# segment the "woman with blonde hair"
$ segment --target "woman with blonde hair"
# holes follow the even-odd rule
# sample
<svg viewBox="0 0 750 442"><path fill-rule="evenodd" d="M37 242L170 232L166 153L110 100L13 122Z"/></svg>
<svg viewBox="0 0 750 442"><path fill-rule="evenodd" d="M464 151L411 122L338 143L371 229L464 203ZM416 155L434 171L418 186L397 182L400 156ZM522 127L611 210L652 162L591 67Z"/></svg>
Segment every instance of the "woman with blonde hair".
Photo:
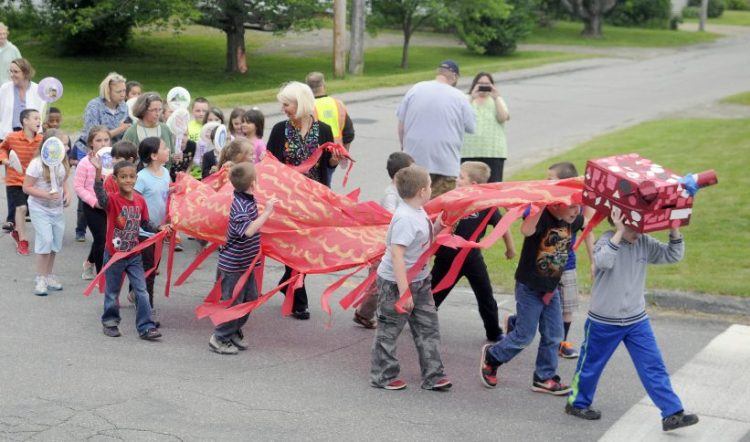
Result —
<svg viewBox="0 0 750 442"><path fill-rule="evenodd" d="M131 125L125 121L128 116L128 110L126 102L126 78L115 72L110 72L99 85L99 95L88 102L83 115L84 125L79 138L74 146L77 150L77 156L79 161L87 154L88 150L86 139L93 126L106 126L112 143L119 141Z"/></svg>
<svg viewBox="0 0 750 442"><path fill-rule="evenodd" d="M279 122L272 128L267 145L267 151L274 155L281 162L295 167L307 160L320 145L335 141L330 126L315 119L315 99L312 91L306 84L292 81L283 86L277 96L287 120ZM317 164L304 174L310 178L330 188L331 171L339 164L340 156L328 152L324 152ZM309 319L308 304L306 289L304 285L294 291L293 316L297 319ZM280 283L287 281L292 275L293 269L287 266Z"/></svg>

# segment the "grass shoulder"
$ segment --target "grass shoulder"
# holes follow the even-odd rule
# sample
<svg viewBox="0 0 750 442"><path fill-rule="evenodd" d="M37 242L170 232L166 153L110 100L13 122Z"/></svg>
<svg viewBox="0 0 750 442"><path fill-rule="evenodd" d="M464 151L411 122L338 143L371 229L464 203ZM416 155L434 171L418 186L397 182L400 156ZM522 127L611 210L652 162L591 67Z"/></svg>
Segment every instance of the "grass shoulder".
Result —
<svg viewBox="0 0 750 442"><path fill-rule="evenodd" d="M750 158L750 138L747 131L750 119L668 119L644 123L631 128L598 137L572 150L514 174L509 180L527 180L544 178L549 165L559 161L572 161L581 173L588 159L633 152L655 161L679 173L698 172L708 169L716 169L720 184L706 189L697 194L690 225L683 229L686 242L686 255L683 261L675 265L650 266L647 280L648 288L732 295L746 297L750 296L750 273L745 248L731 246L750 243L750 179L742 158ZM517 259L511 261L505 260L503 244L499 243L484 253L495 287L512 290ZM578 270L579 286L583 292L591 291L590 264L583 246L578 252ZM520 252L523 239L514 223L513 232L516 248ZM655 232L653 236L666 241L666 232ZM599 225L597 234L601 234L608 226Z"/></svg>
<svg viewBox="0 0 750 442"><path fill-rule="evenodd" d="M741 26L750 26L750 11L745 11L725 10L721 16L717 18L711 18L707 19L707 24ZM687 18L683 20L688 23L698 23L698 18Z"/></svg>
<svg viewBox="0 0 750 442"><path fill-rule="evenodd" d="M690 45L714 41L722 35L710 32L675 31L669 30L634 28L604 26L602 38L587 38L580 35L584 25L580 22L558 21L550 28L536 28L532 34L523 41L524 43L537 44L576 45L599 47L674 47Z"/></svg>
<svg viewBox="0 0 750 442"><path fill-rule="evenodd" d="M750 106L750 91L731 96L724 98L721 102L723 103L743 105Z"/></svg>

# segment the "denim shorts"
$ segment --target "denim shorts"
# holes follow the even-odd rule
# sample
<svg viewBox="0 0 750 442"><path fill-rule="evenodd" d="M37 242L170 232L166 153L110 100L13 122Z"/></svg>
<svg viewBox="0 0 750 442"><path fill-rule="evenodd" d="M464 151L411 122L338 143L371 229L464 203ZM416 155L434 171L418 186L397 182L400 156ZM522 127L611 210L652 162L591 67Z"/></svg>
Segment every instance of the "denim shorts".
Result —
<svg viewBox="0 0 750 442"><path fill-rule="evenodd" d="M35 231L34 253L39 254L48 254L52 252L58 253L62 247L65 222L63 213L55 214L51 214L46 211L31 209L30 214L31 222Z"/></svg>

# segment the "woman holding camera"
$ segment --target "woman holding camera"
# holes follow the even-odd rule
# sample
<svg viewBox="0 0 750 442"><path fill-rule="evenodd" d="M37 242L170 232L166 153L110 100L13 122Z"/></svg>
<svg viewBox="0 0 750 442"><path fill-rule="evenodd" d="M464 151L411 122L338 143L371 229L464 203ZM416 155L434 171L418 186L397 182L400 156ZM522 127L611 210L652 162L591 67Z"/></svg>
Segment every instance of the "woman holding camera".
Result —
<svg viewBox="0 0 750 442"><path fill-rule="evenodd" d="M464 141L461 151L462 161L480 161L485 163L490 167L491 175L488 182L502 182L504 162L507 157L507 145L504 127L505 122L510 118L507 106L498 93L491 74L484 72L479 72L473 79L470 90L470 100L476 114L476 131L472 134L465 134Z"/></svg>

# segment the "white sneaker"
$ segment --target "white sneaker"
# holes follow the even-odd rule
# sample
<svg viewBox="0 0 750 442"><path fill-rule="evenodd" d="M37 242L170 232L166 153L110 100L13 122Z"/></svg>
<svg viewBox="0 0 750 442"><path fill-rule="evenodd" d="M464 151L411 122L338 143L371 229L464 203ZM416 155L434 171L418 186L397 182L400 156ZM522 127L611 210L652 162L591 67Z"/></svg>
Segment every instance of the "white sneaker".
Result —
<svg viewBox="0 0 750 442"><path fill-rule="evenodd" d="M94 263L91 263L87 261L83 261L83 271L82 276L81 276L83 280L94 280L97 274L96 269Z"/></svg>
<svg viewBox="0 0 750 442"><path fill-rule="evenodd" d="M61 282L59 281L55 275L51 274L50 274L46 276L47 289L57 291L63 290L63 286Z"/></svg>
<svg viewBox="0 0 750 442"><path fill-rule="evenodd" d="M238 353L238 348L230 341L221 341L212 335L209 341L209 346L210 350L220 354L235 355Z"/></svg>
<svg viewBox="0 0 750 442"><path fill-rule="evenodd" d="M38 296L46 296L47 294L47 282L45 277L40 275L39 275L35 277L35 281L34 294Z"/></svg>

